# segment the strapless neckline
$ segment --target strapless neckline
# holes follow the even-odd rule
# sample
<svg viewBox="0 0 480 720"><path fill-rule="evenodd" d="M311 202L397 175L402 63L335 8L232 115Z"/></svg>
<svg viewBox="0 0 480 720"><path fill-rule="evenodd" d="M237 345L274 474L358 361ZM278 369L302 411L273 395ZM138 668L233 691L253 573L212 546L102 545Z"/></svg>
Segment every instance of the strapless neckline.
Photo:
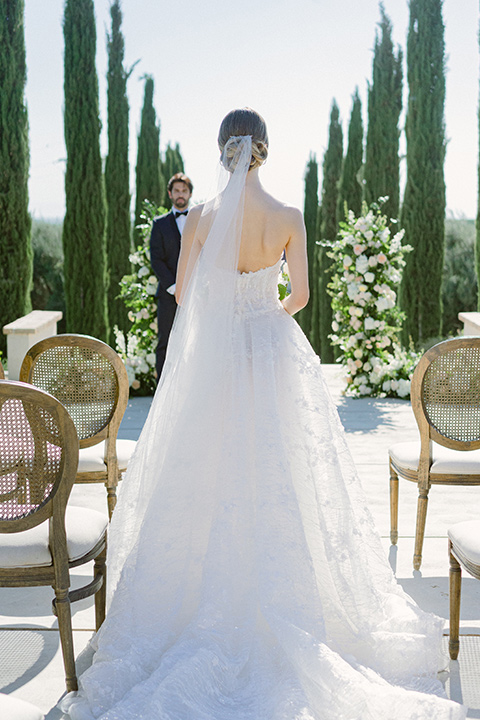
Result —
<svg viewBox="0 0 480 720"><path fill-rule="evenodd" d="M268 271L272 270L279 266L282 260L282 258L280 258L277 262L272 265L268 266L266 266L255 271L241 271L237 270L238 275L241 276L249 276Z"/></svg>

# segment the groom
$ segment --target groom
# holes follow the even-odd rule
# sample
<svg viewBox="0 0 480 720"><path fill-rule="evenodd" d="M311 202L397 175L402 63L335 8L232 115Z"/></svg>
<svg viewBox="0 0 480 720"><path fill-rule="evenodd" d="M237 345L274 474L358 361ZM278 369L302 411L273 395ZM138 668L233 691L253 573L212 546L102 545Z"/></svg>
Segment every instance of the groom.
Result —
<svg viewBox="0 0 480 720"><path fill-rule="evenodd" d="M169 181L167 187L169 197L172 203L172 208L170 212L155 219L153 223L150 239L150 249L151 265L159 281L156 294L157 303L158 341L156 352L157 383L160 378L164 363L169 335L173 324L177 305L174 297L177 266L180 249L181 234L184 226L193 189L192 181L182 173L177 173Z"/></svg>

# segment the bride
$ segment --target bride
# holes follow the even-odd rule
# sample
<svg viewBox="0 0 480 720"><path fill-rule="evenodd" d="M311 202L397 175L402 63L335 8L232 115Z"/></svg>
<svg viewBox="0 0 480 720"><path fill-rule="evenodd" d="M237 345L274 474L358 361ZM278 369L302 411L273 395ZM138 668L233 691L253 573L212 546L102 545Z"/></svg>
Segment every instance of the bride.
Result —
<svg viewBox="0 0 480 720"><path fill-rule="evenodd" d="M267 157L268 139L264 120L251 109L229 112L220 127L219 146L228 181L212 201L191 210L185 227L177 277L179 307L162 378L134 456L123 482L109 537L109 606L106 620L93 640L95 652L92 666L81 677L79 694L68 696L62 707L76 720L382 720L455 720L465 717L465 709L446 699L435 674L445 661L441 652L442 620L419 609L396 583L376 532L315 353L291 315L307 304L308 290L305 232L301 212L274 199L260 184L259 169ZM281 304L278 299L277 281L282 252L286 251L292 292Z"/></svg>

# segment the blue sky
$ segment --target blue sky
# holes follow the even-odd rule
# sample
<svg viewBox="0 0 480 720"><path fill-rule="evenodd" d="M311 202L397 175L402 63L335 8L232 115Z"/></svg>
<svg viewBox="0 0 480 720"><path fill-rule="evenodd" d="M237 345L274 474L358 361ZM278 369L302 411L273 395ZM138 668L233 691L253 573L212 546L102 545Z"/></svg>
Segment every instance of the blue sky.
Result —
<svg viewBox="0 0 480 720"><path fill-rule="evenodd" d="M252 106L264 116L270 129L270 156L262 174L265 186L283 201L299 206L303 206L303 175L310 152L315 152L320 163L327 144L328 121L333 96L339 105L346 139L352 94L358 85L366 121L367 82L371 77L372 50L379 13L377 0L242 0L241 4L222 0L182 0L166 2L159 0L122 0L127 67L139 60L129 81L131 184L133 194L136 144L143 94L143 74L152 74L155 80L155 105L161 124L161 148L169 141L180 143L187 170L195 185L194 199L201 200L210 194L215 180L217 159L216 137L221 120L232 107ZM27 85L31 155L30 208L35 217L62 217L64 212L63 67L63 0L27 0L25 15L28 78ZM475 217L477 198L478 126L477 122L479 59L477 36L479 16L477 0L444 0L444 18L446 27L447 77L446 121L448 142L446 160L447 206L454 214ZM106 33L110 26L109 0L95 0L97 27L97 64L102 122L102 152L106 155ZM405 49L408 17L408 0L384 0L385 10L392 20L394 41Z"/></svg>

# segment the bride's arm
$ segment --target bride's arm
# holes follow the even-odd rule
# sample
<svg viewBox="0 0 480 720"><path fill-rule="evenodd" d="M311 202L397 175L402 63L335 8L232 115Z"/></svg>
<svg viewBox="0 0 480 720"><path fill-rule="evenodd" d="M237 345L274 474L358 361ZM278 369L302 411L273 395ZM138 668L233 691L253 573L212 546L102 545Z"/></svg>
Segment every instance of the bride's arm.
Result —
<svg viewBox="0 0 480 720"><path fill-rule="evenodd" d="M200 252L202 246L196 234L198 223L203 209L203 205L197 205L191 209L188 213L181 240L181 246L177 269L175 296L177 303L181 305L184 290L187 288L191 273Z"/></svg>
<svg viewBox="0 0 480 720"><path fill-rule="evenodd" d="M290 221L291 228L290 237L286 245L285 250L289 274L291 289L291 294L286 297L282 302L283 307L291 316L303 308L307 304L309 297L308 272L308 265L306 243L306 233L302 212L296 209L290 209L291 216Z"/></svg>

